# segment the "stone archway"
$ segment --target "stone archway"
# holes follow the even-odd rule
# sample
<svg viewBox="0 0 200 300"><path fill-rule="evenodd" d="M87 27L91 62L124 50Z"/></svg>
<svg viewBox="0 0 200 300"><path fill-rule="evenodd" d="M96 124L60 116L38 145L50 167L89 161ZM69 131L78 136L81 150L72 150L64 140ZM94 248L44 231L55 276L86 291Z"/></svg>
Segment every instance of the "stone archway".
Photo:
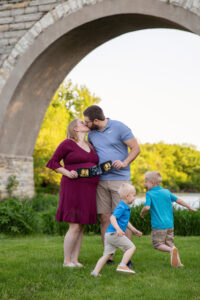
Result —
<svg viewBox="0 0 200 300"><path fill-rule="evenodd" d="M127 0L78 0L69 0L60 4L40 18L14 46L11 52L2 64L1 73L3 77L0 78L1 83L0 108L0 189L2 196L5 196L5 188L8 176L15 173L20 183L17 194L33 196L34 191L32 154L37 136L46 110L54 92L65 77L80 60L94 49L105 42L124 33L147 28L173 28L193 32L200 35L200 4L196 4L197 1ZM28 3L34 2L39 4L41 0L33 0Z"/></svg>

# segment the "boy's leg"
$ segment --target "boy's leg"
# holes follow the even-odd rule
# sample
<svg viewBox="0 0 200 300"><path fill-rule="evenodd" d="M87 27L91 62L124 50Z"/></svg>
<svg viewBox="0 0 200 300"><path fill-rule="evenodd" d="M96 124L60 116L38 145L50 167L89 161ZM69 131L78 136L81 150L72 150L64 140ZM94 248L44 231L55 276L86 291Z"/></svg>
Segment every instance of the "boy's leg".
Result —
<svg viewBox="0 0 200 300"><path fill-rule="evenodd" d="M99 273L107 261L112 255L113 254L107 254L109 255L105 255L100 258L97 263L93 271L91 271L97 274L99 274Z"/></svg>
<svg viewBox="0 0 200 300"><path fill-rule="evenodd" d="M134 246L125 251L123 256L122 259L121 263L125 265L127 265L128 262L131 258L136 249L136 247Z"/></svg>
<svg viewBox="0 0 200 300"><path fill-rule="evenodd" d="M174 245L174 228L171 228L167 230L166 241L166 245L167 245L172 248L171 253L171 265L174 266L178 266L182 267L184 266L181 262L179 255L178 250Z"/></svg>

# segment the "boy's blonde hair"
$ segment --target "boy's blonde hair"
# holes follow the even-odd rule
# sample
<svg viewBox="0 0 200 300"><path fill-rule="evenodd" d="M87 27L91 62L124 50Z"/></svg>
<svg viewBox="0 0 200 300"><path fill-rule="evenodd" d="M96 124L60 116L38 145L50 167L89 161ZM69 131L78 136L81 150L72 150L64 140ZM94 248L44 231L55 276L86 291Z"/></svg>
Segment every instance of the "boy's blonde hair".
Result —
<svg viewBox="0 0 200 300"><path fill-rule="evenodd" d="M152 183L159 185L160 185L161 181L162 183L162 178L161 174L157 171L153 171L151 172L147 172L145 175L145 179L151 182Z"/></svg>
<svg viewBox="0 0 200 300"><path fill-rule="evenodd" d="M132 185L128 183L124 183L122 184L121 184L119 189L118 192L120 196L120 198L124 199L123 198L128 194L132 194L130 193L136 192L135 187Z"/></svg>

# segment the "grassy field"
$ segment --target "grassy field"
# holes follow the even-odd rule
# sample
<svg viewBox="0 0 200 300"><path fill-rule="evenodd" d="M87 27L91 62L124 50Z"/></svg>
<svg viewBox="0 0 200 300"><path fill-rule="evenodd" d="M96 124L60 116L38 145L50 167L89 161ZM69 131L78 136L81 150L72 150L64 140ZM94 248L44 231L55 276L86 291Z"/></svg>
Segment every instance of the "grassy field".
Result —
<svg viewBox="0 0 200 300"><path fill-rule="evenodd" d="M97 278L90 277L90 273L94 266L97 260L102 254L102 248L100 236L84 236L83 244L81 249L80 260L85 266L83 269L70 269L62 267L63 257L63 238L50 236L30 236L18 238L9 238L4 236L0 236L0 299L21 299L26 300L35 299L39 300L54 299L65 299L69 300L78 299L93 299L117 299L124 300L128 299L165 300L191 299L193 300L200 299L200 279L199 275L200 269L200 237L175 237L176 245L179 249L180 255L185 266L184 268L171 268L170 261L168 253L162 253L153 249L151 245L151 241L149 236L145 236L140 239L135 237L134 242L137 248L136 252L133 258L136 274L132 275L122 274L115 271L118 262L120 262L122 252L118 249L115 256L116 265L110 266L105 266L101 273L103 277Z"/></svg>

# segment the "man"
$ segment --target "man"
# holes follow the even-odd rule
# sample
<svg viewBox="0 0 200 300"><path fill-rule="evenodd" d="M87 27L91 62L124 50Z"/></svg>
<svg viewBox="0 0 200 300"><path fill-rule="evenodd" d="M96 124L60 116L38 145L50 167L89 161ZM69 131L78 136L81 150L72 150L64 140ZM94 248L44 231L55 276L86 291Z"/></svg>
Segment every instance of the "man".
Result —
<svg viewBox="0 0 200 300"><path fill-rule="evenodd" d="M102 243L104 244L104 236L110 221L110 217L120 200L118 192L117 193L119 186L123 183L130 183L131 179L130 167L130 163L135 160L140 152L140 148L138 143L131 130L126 125L121 122L112 120L108 118L105 118L103 111L100 107L96 105L89 106L84 112L83 111L85 123L90 130L88 137L88 141L92 143L99 157L99 164L109 160L112 160L113 169L107 173L100 176L100 181L97 190L97 213L100 214L101 230ZM129 239L132 239L132 232L127 228L126 234Z"/></svg>

